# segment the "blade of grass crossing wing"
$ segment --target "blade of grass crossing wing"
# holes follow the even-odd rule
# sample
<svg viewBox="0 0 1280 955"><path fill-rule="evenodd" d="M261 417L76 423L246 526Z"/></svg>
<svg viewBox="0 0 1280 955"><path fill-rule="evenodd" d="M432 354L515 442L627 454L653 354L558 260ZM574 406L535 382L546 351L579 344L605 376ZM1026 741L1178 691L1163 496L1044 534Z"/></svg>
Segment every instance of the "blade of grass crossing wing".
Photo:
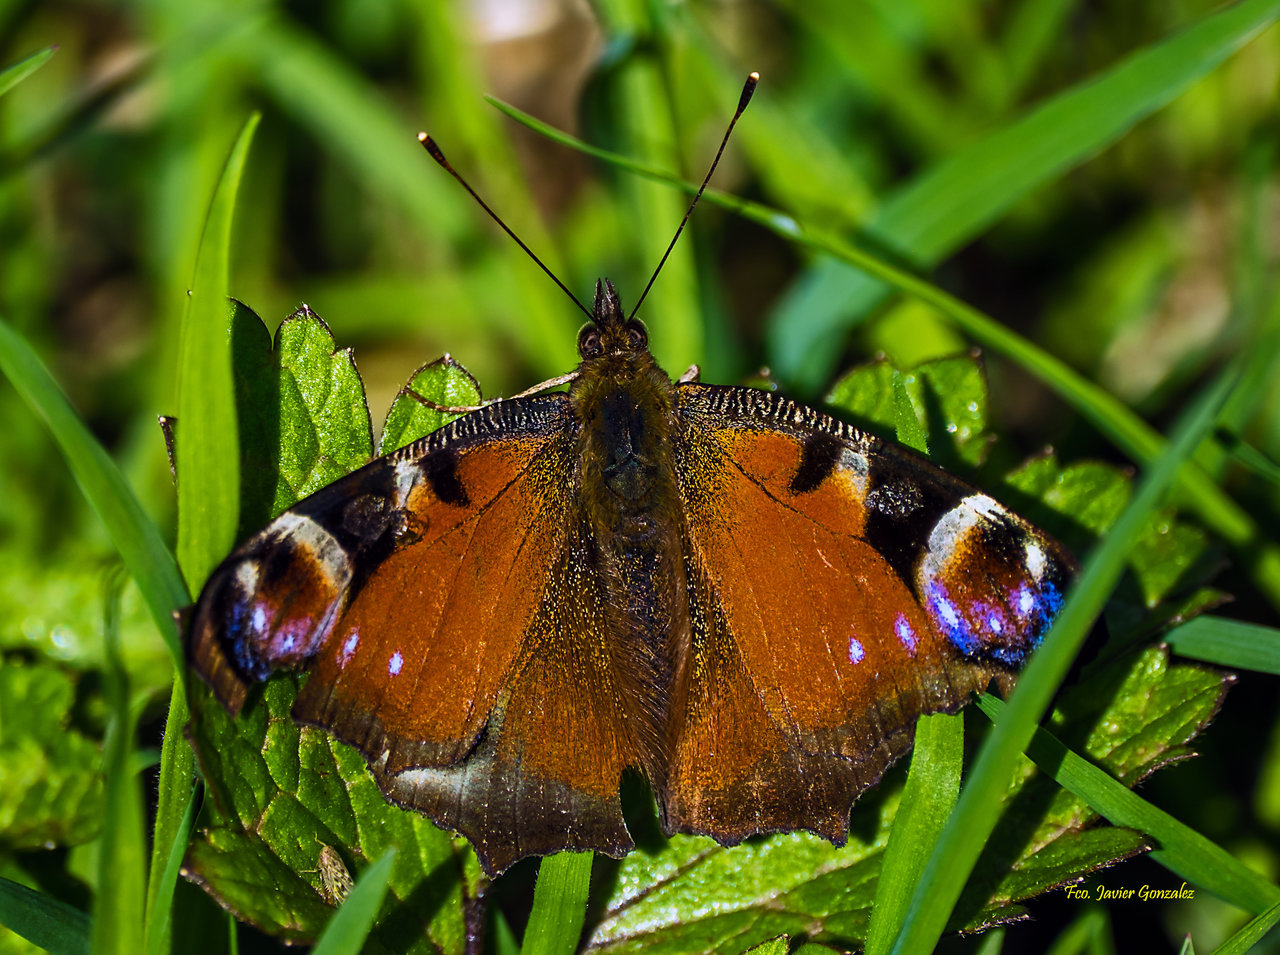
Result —
<svg viewBox="0 0 1280 955"><path fill-rule="evenodd" d="M1007 713L984 742L965 787L917 886L902 930L893 949L896 954L933 951L979 855L997 820L999 803L1023 752L1095 619L1123 571L1126 558L1142 526L1162 500L1180 468L1208 432L1239 377L1237 367L1230 367L1183 417L1167 451L1144 478L1119 520L1087 561L1043 644L1033 655L1011 697Z"/></svg>
<svg viewBox="0 0 1280 955"><path fill-rule="evenodd" d="M65 903L0 876L0 924L34 944L55 955L87 955L90 951L91 919L89 915Z"/></svg>
<svg viewBox="0 0 1280 955"><path fill-rule="evenodd" d="M568 955L576 950L584 923L593 854L580 852L562 852L543 859L539 869L532 910L521 948L522 955Z"/></svg>
<svg viewBox="0 0 1280 955"><path fill-rule="evenodd" d="M56 46L50 46L30 55L6 68L0 72L0 96L2 96L49 60L56 50Z"/></svg>
<svg viewBox="0 0 1280 955"><path fill-rule="evenodd" d="M1025 751L1031 759L1062 786L1079 796L1114 825L1136 829L1152 837L1159 844L1150 857L1179 876L1250 912L1259 912L1280 900L1280 889L1241 863L1220 847L1139 796L1100 768L1067 748L1049 732L1038 728ZM979 699L980 708L995 722L1003 720L1009 705L984 693Z"/></svg>
<svg viewBox="0 0 1280 955"><path fill-rule="evenodd" d="M1168 633L1164 639L1179 655L1235 669L1244 669L1280 675L1280 630L1246 622L1211 616L1196 618Z"/></svg>
<svg viewBox="0 0 1280 955"><path fill-rule="evenodd" d="M107 584L105 623L106 668L105 672L109 717L104 752L105 795L98 861L97 891L93 903L92 950L97 955L134 955L142 950L146 868L142 797L135 774L128 768L137 724L129 700L129 680L121 659L118 628L120 579L114 576Z"/></svg>
<svg viewBox="0 0 1280 955"><path fill-rule="evenodd" d="M333 915L313 950L313 955L341 955L361 951L387 892L396 853L396 849L388 849L378 860L360 875L347 898Z"/></svg>

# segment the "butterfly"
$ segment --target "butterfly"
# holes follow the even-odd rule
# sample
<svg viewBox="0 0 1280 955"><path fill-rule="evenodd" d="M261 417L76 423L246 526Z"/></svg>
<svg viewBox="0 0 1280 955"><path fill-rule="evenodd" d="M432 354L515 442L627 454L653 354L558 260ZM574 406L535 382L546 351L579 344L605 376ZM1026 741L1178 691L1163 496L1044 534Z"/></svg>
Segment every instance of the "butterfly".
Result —
<svg viewBox="0 0 1280 955"><path fill-rule="evenodd" d="M914 453L774 392L669 378L650 354L646 329L603 278L577 343L580 360L567 392L527 394L487 405L321 489L248 538L212 573L192 613L186 644L192 665L232 713L239 713L253 685L284 669L308 672L291 712L296 722L323 728L361 751L386 799L467 836L491 876L527 856L588 849L619 857L634 846L620 810L619 783L625 770L639 769L652 786L664 832L702 834L730 846L758 833L809 830L842 845L853 801L909 749L918 715L958 709L975 691L1016 671L1050 626L1072 572L1072 558L1059 544L990 497Z"/></svg>

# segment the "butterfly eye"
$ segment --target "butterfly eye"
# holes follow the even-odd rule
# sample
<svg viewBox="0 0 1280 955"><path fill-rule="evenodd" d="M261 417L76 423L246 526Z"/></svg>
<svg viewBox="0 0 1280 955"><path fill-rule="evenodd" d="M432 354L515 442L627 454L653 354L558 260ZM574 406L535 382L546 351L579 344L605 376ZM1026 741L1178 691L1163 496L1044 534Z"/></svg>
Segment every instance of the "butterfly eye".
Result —
<svg viewBox="0 0 1280 955"><path fill-rule="evenodd" d="M627 326L627 334L629 347L634 350L639 350L647 347L647 333L643 325L638 322L630 322Z"/></svg>
<svg viewBox="0 0 1280 955"><path fill-rule="evenodd" d="M602 352L601 340L598 329L593 325L586 325L580 333L578 340L578 353L584 359L598 357Z"/></svg>

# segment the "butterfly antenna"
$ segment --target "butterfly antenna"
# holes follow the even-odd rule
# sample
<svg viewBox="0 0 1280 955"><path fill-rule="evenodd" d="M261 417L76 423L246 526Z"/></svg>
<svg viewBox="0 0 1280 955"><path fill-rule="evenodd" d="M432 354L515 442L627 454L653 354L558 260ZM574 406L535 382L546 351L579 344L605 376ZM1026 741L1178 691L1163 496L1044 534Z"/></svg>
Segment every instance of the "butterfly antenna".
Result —
<svg viewBox="0 0 1280 955"><path fill-rule="evenodd" d="M592 312L586 308L551 270L506 224L451 165L432 137L424 131L417 135L420 142L435 161L462 185L462 186L480 206L515 242L590 319L594 319Z"/></svg>
<svg viewBox="0 0 1280 955"><path fill-rule="evenodd" d="M737 109L728 126L709 169L665 252L628 317L628 321L634 317L668 258L704 191L713 175L735 125L749 103L759 80L759 72L752 72L748 77L742 91Z"/></svg>

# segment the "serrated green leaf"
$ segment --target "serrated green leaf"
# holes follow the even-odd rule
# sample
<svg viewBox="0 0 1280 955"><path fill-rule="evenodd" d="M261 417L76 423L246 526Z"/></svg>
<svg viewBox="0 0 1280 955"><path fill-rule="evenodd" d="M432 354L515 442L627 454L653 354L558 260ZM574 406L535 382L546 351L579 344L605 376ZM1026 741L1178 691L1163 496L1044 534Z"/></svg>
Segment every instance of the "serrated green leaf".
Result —
<svg viewBox="0 0 1280 955"><path fill-rule="evenodd" d="M883 359L856 368L842 377L828 394L826 400L840 411L885 436L893 436L899 429L898 411L895 396L894 375L901 375L902 385L925 441L929 455L944 466L973 468L985 459L991 437L987 429L988 389L981 362L971 354L927 361L907 371L900 372ZM921 450L914 442L903 442Z"/></svg>
<svg viewBox="0 0 1280 955"><path fill-rule="evenodd" d="M89 955L91 920L87 914L67 904L0 876L0 923L34 944L54 955Z"/></svg>
<svg viewBox="0 0 1280 955"><path fill-rule="evenodd" d="M280 476L272 511L277 514L306 496L368 462L373 453L372 427L363 387L350 348L338 349L331 330L316 314L305 307L287 317L276 332L274 350L279 373L278 383L279 445L278 467Z"/></svg>
<svg viewBox="0 0 1280 955"><path fill-rule="evenodd" d="M323 846L339 847L349 870L357 874L391 847L398 850L390 881L392 899L385 903L373 937L394 950L421 952L463 950L463 877L475 878L470 849L418 815L387 805L358 753L319 730L296 727L288 716L298 683L283 678L266 684L259 702L250 702L240 720L233 720L203 688L192 704L197 717L191 732L215 803L202 816L203 833L192 845L183 871L238 917L291 942L317 939L333 909L317 864ZM420 893L428 879L432 890L425 906Z"/></svg>
<svg viewBox="0 0 1280 955"><path fill-rule="evenodd" d="M466 369L449 356L445 356L419 368L397 395L386 417L378 449L379 456L387 454L417 440L458 417L460 413L443 411L424 403L423 399L441 407L467 407L479 405L482 399L479 385Z"/></svg>
<svg viewBox="0 0 1280 955"><path fill-rule="evenodd" d="M763 942L744 950L742 955L787 955L789 948L789 937L785 935L781 935Z"/></svg>
<svg viewBox="0 0 1280 955"><path fill-rule="evenodd" d="M91 840L100 830L103 784L100 747L70 723L75 691L71 676L47 666L25 666L0 659L0 845L10 849L34 849L52 845L71 846Z"/></svg>

